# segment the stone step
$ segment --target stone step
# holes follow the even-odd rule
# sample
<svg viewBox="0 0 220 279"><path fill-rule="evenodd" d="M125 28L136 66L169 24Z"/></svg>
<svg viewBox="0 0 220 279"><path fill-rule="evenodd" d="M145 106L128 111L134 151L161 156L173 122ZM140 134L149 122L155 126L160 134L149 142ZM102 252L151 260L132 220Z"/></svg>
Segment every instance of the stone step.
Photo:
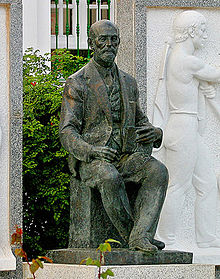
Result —
<svg viewBox="0 0 220 279"><path fill-rule="evenodd" d="M120 279L216 279L215 274L215 265L195 264L179 264L174 265L145 265L111 266L107 266L114 272L115 276L109 278ZM36 279L96 279L99 277L97 275L98 271L96 267L90 266L71 265L65 264L52 264L44 263L44 269L39 269L36 273ZM29 269L28 265L25 263L23 266L24 275L23 279L32 278ZM107 267L103 267L103 271L104 269Z"/></svg>

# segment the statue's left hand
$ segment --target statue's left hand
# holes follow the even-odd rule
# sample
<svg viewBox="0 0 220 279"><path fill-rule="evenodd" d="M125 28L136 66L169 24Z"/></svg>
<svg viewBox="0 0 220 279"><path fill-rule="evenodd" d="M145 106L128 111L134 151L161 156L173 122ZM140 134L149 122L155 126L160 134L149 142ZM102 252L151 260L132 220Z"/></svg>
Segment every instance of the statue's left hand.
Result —
<svg viewBox="0 0 220 279"><path fill-rule="evenodd" d="M139 143L152 143L154 142L162 136L162 132L160 128L156 128L152 126L153 127L144 126L140 128L139 128L136 130L137 134L136 142Z"/></svg>

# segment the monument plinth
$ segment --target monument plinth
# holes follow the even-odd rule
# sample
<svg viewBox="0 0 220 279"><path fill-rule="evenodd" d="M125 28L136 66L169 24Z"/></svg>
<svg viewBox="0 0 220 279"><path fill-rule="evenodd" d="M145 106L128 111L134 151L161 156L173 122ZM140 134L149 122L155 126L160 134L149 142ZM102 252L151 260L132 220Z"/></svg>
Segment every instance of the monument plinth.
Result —
<svg viewBox="0 0 220 279"><path fill-rule="evenodd" d="M105 254L105 266L111 265L115 265L119 266L124 265L143 265L166 264L191 264L193 255L192 253L186 252L173 251L163 250L155 252L150 252L134 251L127 249L120 248L116 248L109 252ZM90 257L94 259L98 258L98 254L95 248L69 248L67 249L61 249L49 251L48 256L52 259L54 263L61 264L79 264L84 259Z"/></svg>

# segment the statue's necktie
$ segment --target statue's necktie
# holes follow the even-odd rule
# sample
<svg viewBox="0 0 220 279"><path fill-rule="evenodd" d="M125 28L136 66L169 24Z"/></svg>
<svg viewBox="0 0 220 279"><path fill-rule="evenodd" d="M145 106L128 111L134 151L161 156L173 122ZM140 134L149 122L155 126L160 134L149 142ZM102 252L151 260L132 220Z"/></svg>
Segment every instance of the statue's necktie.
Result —
<svg viewBox="0 0 220 279"><path fill-rule="evenodd" d="M110 88L112 86L113 82L113 77L111 69L110 70L106 70L105 77L105 81L106 85Z"/></svg>

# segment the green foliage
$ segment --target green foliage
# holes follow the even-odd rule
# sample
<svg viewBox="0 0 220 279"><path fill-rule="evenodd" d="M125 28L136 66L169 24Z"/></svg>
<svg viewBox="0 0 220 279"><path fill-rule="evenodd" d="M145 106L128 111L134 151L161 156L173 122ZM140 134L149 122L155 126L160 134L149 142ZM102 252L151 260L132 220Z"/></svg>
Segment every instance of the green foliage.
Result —
<svg viewBox="0 0 220 279"><path fill-rule="evenodd" d="M107 271L101 273L101 278L105 279L109 276L113 277L114 275L114 273L109 269L105 270Z"/></svg>
<svg viewBox="0 0 220 279"><path fill-rule="evenodd" d="M23 60L24 115L23 122L23 174L24 196L24 245L28 255L35 256L43 253L45 249L62 248L67 245L68 238L69 216L69 183L70 175L67 162L67 153L60 145L58 129L63 88L64 84L59 81L62 75L65 79L87 63L88 59L74 56L66 50L58 50L52 54L51 59L49 54L42 56L39 52L29 48L25 53ZM50 68L50 62L52 66L52 72Z"/></svg>
<svg viewBox="0 0 220 279"><path fill-rule="evenodd" d="M94 260L91 258L83 259L80 264L83 264L85 261L85 263L88 267L90 265L97 266L99 270L98 271L98 279L103 278L103 279L107 279L109 275L110 276L113 277L114 275L114 273L109 269L103 272L101 272L101 268L105 263L104 258L104 254L107 252L111 252L111 247L110 243L114 243L121 244L119 241L112 239L109 239L105 240L105 243L101 243L97 249L96 250L98 253L99 251L99 258L98 260Z"/></svg>
<svg viewBox="0 0 220 279"><path fill-rule="evenodd" d="M110 243L114 243L121 244L119 241L112 239L108 239L104 242L106 243L101 243L97 249L98 250L103 253L107 252L107 251L111 252L111 247Z"/></svg>
<svg viewBox="0 0 220 279"><path fill-rule="evenodd" d="M27 254L23 248L22 237L23 233L22 229L17 226L16 227L16 232L13 233L11 237L11 245L15 245L20 246L20 248L16 248L15 251L15 255L25 259L24 260L27 262L28 266L29 264L29 269L32 275L33 275L33 279L36 279L35 272L40 268L44 268L42 260L45 260L51 263L53 263L53 262L50 258L43 256L39 256L35 259L32 259L32 263L29 262Z"/></svg>
<svg viewBox="0 0 220 279"><path fill-rule="evenodd" d="M57 74L59 78L59 74L63 74L61 75L66 79L70 74L75 72L82 68L89 60L88 58L81 57L72 55L71 53L62 49L56 49L52 54L51 60L52 64L52 69L56 75Z"/></svg>

